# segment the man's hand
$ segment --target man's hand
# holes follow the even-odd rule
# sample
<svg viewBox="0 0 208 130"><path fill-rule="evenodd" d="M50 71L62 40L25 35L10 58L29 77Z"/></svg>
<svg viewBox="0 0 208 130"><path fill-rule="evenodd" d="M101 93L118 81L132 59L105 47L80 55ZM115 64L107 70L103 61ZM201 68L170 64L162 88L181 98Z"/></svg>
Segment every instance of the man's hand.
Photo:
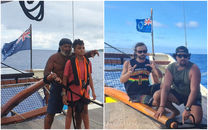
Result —
<svg viewBox="0 0 208 130"><path fill-rule="evenodd" d="M151 61L151 63L150 64L146 64L146 66L150 66L152 69L156 69L156 66L155 61Z"/></svg>
<svg viewBox="0 0 208 130"><path fill-rule="evenodd" d="M93 100L97 99L96 98L96 94L93 92L92 91Z"/></svg>
<svg viewBox="0 0 208 130"><path fill-rule="evenodd" d="M54 73L52 73L48 75L47 80L50 81L55 80L57 82L62 83L62 80Z"/></svg>
<svg viewBox="0 0 208 130"><path fill-rule="evenodd" d="M137 65L136 64L132 67L130 64L128 67L128 73L133 73L133 72Z"/></svg>
<svg viewBox="0 0 208 130"><path fill-rule="evenodd" d="M182 113L182 122L184 125L185 120L189 119L190 113L190 111L183 110L185 111Z"/></svg>
<svg viewBox="0 0 208 130"><path fill-rule="evenodd" d="M63 95L62 98L63 103L64 105L68 105L67 100L67 95Z"/></svg>
<svg viewBox="0 0 208 130"><path fill-rule="evenodd" d="M157 119L162 116L165 111L165 108L163 107L159 107L157 111L154 116L156 119Z"/></svg>
<svg viewBox="0 0 208 130"><path fill-rule="evenodd" d="M90 51L91 58L92 57L93 57L97 54L99 57L99 54L97 50L94 50Z"/></svg>

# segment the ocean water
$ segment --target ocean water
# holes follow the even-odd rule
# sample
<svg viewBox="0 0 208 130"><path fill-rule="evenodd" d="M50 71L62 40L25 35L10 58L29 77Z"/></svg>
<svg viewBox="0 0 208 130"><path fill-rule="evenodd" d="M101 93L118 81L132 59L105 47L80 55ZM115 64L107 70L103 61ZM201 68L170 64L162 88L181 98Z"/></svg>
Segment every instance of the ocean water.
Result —
<svg viewBox="0 0 208 130"><path fill-rule="evenodd" d="M207 89L207 54L192 54L191 57L190 61L191 61L196 64L199 68L201 73L201 84L205 86Z"/></svg>
<svg viewBox="0 0 208 130"><path fill-rule="evenodd" d="M90 60L92 64L92 75L95 91L97 98L99 101L103 102L103 86L104 82L103 75L103 52L101 51L99 51L100 56L95 56L94 58L90 58ZM21 51L9 57L4 61L2 62L10 66L20 70L29 70L30 68L30 51L26 50L27 51ZM33 50L32 55L32 68L35 69L44 69L47 61L49 57L53 54L57 52L56 50ZM4 65L0 66L3 67L3 66Z"/></svg>

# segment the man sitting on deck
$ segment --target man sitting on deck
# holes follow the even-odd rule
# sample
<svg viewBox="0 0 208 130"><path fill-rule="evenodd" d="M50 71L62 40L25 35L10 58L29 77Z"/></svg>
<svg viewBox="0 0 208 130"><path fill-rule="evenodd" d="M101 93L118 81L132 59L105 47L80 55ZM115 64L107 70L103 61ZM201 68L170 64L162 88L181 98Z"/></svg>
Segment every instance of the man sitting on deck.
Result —
<svg viewBox="0 0 208 130"><path fill-rule="evenodd" d="M160 89L160 84L158 84L150 85L149 80L149 76L152 71L158 78L161 78L162 77L162 73L161 72L156 66L154 62L154 60L150 65L150 62L147 58L146 60L147 52L147 48L145 44L143 43L138 43L135 45L134 52L134 59L132 59L129 61L125 61L123 67L122 73L120 78L120 82L123 83L124 83L125 89L130 99L130 101L134 102L138 102L150 105L154 105L152 96L154 93L156 91Z"/></svg>
<svg viewBox="0 0 208 130"><path fill-rule="evenodd" d="M193 121L189 114L193 115L195 119L195 123L198 124L201 122L202 118L201 96L200 89L200 84L201 76L200 71L196 64L193 63L189 61L190 57L190 55L187 48L183 46L179 46L181 47L176 48L176 53L174 54L174 58L176 58L176 62L173 63L169 65L168 66L165 73L164 81L161 86L161 90L155 92L154 97L155 102L157 102L159 107L155 116L157 118L163 114L165 110L165 107L169 108L173 113L169 118L173 118L181 113L172 105L172 102L177 104L178 105L179 105L183 103L185 107L182 116L182 122L183 122L189 118Z"/></svg>

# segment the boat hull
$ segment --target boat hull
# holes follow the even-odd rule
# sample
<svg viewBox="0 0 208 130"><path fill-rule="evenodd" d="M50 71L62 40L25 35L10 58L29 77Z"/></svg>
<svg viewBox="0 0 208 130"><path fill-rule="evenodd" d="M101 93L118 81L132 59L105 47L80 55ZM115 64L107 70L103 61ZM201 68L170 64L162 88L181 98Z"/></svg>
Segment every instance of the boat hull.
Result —
<svg viewBox="0 0 208 130"><path fill-rule="evenodd" d="M174 120L169 120L166 116L162 116L157 119L154 116L154 115L156 112L157 111L152 108L144 104L140 103L134 103L129 101L129 98L127 94L126 93L116 89L109 87L105 87L104 90L105 95L109 96L110 97L114 98L130 106L146 115L163 124L167 126L165 127L172 128L176 128L178 127L177 122L173 121Z"/></svg>

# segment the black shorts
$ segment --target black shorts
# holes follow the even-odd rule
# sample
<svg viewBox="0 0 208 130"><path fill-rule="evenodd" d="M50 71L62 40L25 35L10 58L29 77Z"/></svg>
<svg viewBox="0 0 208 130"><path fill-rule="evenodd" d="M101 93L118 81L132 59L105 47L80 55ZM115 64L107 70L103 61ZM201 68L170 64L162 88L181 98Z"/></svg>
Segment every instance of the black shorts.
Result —
<svg viewBox="0 0 208 130"><path fill-rule="evenodd" d="M48 102L47 113L52 114L61 113L63 108L63 103L61 94L62 90L62 88L58 86L56 86L52 84L51 85L50 90L50 94Z"/></svg>
<svg viewBox="0 0 208 130"><path fill-rule="evenodd" d="M83 103L84 105L88 105L90 102L90 100L84 99L80 99L76 101L71 102L73 101L66 101L68 102L68 106L72 107L74 105L75 107L77 103Z"/></svg>
<svg viewBox="0 0 208 130"><path fill-rule="evenodd" d="M150 87L146 87L149 89L144 89L144 91L141 91L137 93L139 94L129 95L130 99L130 101L135 102L143 103L144 104L151 105L153 100L153 98L152 98L154 93L158 90L160 89L160 84L154 84L152 85L148 86Z"/></svg>
<svg viewBox="0 0 208 130"><path fill-rule="evenodd" d="M75 111L78 113L81 113L83 111L84 107L84 105L88 105L90 102L90 100L83 98L80 99L76 101L71 102L73 101L68 101L68 107L75 107Z"/></svg>
<svg viewBox="0 0 208 130"><path fill-rule="evenodd" d="M186 106L188 99L188 97L180 94L173 89L170 89L170 93L174 95L175 97L179 102L179 104L182 104L183 102L184 106ZM201 97L197 99L196 99L192 105L201 106Z"/></svg>

